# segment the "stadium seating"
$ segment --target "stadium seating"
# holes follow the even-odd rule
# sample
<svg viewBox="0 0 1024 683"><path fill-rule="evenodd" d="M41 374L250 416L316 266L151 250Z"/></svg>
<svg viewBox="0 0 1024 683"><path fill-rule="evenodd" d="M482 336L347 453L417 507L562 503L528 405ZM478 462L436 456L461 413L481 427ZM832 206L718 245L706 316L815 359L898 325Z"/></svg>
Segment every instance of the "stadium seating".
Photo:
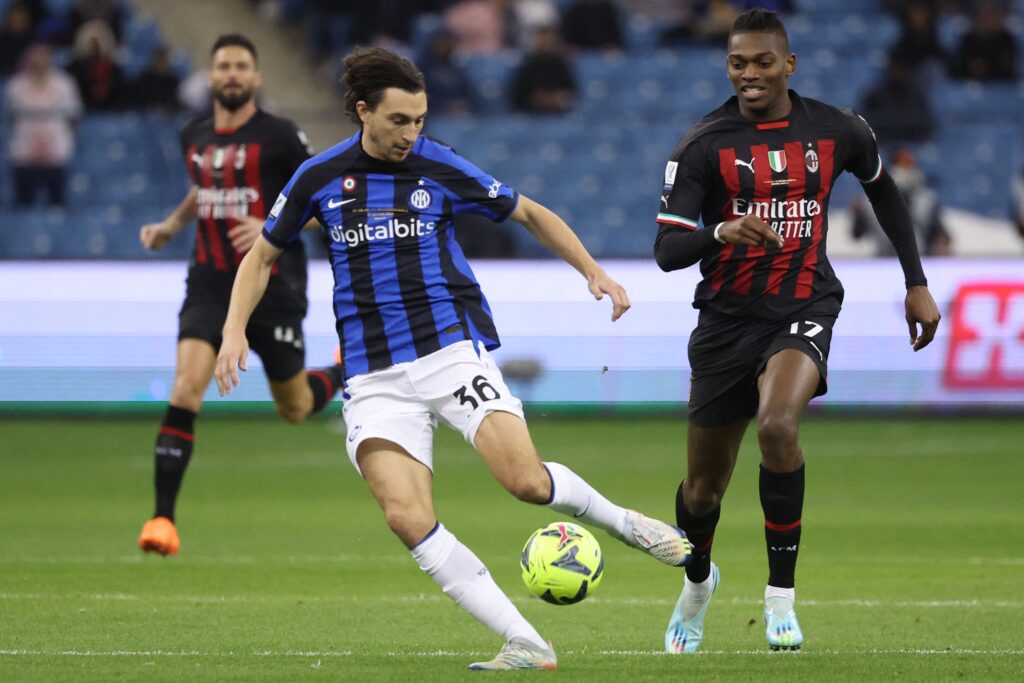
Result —
<svg viewBox="0 0 1024 683"><path fill-rule="evenodd" d="M427 133L448 143L503 180L564 215L596 255L604 257L649 257L662 168L677 139L699 118L732 95L724 73L725 53L720 47L658 48L659 24L647 16L628 16L625 26L628 49L623 53L579 53L574 60L580 96L575 110L566 117L531 117L509 113L508 84L521 56L516 51L461 59L481 97L480 114L474 118L431 116ZM69 203L66 211L12 211L6 150L0 150L0 208L3 212L0 258L183 258L189 251L188 240L175 240L160 254L146 254L137 244L137 226L167 214L187 189L177 139L182 120L137 113L86 116L79 129L76 155L69 172ZM959 82L940 75L927 85L939 123L934 142L915 146L917 158L947 205L994 218L1005 218L1010 176L1024 166L1024 135L1019 120L1024 107L1024 85ZM800 13L786 19L792 43L800 58L792 86L807 97L819 97L840 106L857 106L866 90L883 74L888 50L900 32L896 19L881 11L876 0L800 0ZM162 42L158 25L146 17L132 11L126 24L124 52L128 73L141 72L153 48ZM421 51L439 25L438 17L424 14L414 24L413 50ZM955 17L940 23L940 39L952 49L967 26ZM852 182L839 182L833 195L832 208L845 208L860 189ZM307 17L308 1L280 0L280 16L293 20ZM547 256L547 252L521 231L515 231L519 256ZM331 30L341 47L348 28L341 19ZM187 73L187 62L177 55L178 69ZM1017 12L1024 15L1024 0L1016 1ZM50 0L51 7L71 2Z"/></svg>

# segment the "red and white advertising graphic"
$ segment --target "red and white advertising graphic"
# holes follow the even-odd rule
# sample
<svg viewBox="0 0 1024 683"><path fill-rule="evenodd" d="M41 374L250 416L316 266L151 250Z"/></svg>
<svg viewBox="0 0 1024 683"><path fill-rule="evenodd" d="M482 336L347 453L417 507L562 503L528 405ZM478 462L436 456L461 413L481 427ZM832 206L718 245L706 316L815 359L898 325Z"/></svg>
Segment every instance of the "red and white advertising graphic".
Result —
<svg viewBox="0 0 1024 683"><path fill-rule="evenodd" d="M952 389L1024 389L1024 281L1012 282L969 282L961 285L951 301L950 339L943 378L944 385Z"/></svg>

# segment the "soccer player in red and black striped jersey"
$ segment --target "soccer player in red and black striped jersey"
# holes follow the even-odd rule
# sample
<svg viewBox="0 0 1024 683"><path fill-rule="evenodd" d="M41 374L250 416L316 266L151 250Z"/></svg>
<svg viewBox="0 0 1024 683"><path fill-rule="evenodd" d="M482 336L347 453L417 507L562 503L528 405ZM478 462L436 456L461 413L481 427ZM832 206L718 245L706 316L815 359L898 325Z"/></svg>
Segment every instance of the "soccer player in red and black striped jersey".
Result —
<svg viewBox="0 0 1024 683"><path fill-rule="evenodd" d="M676 495L677 522L694 544L694 559L687 569L683 590L666 632L666 650L672 653L695 652L703 636L704 617L720 574L709 557L720 508L748 422L755 416L761 453L760 484L769 569L765 600L766 637L772 649L797 649L804 641L794 610L794 580L804 496L804 460L798 440L798 423L810 399L826 392L827 360L833 324L842 304L843 289L825 256L829 194L838 175L847 170L860 180L881 225L896 249L905 277L907 322L914 351L924 348L934 338L940 315L926 285L909 214L894 183L882 165L874 136L868 124L854 112L804 98L788 88L788 78L796 71L797 56L790 52L785 28L775 13L756 8L739 15L728 38L727 72L737 95L706 116L682 138L666 167L654 254L663 271L681 269L699 262L703 278L697 288L693 305L701 311L687 349L692 370L687 451L687 474Z"/></svg>
<svg viewBox="0 0 1024 683"><path fill-rule="evenodd" d="M139 236L144 248L159 249L196 218L198 226L187 279L187 293L179 317L179 331L175 377L169 407L158 433L155 451L156 510L138 538L142 551L176 555L180 544L174 521L175 504L183 475L191 456L194 440L193 424L212 376L237 267L259 235L270 206L297 167L311 156L305 135L291 122L258 109L254 96L261 83L255 46L244 36L233 34L219 37L211 51L210 86L214 101L213 115L193 121L182 133L182 145L193 187L172 214L162 222L143 226ZM292 423L322 409L339 389L343 376L340 365L309 372L305 371L302 321L306 313L306 257L301 240L290 244L276 264L265 297L251 319L247 332L263 364L279 414Z"/></svg>

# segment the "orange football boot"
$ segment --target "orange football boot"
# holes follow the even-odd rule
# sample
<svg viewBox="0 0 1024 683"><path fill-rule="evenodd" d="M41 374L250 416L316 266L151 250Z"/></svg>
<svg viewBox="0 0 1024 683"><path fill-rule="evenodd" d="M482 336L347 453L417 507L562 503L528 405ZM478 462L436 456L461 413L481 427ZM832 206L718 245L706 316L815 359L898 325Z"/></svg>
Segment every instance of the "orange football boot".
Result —
<svg viewBox="0 0 1024 683"><path fill-rule="evenodd" d="M144 552L156 552L162 555L177 555L180 545L179 537L174 524L168 517L158 516L146 522L138 539L139 548Z"/></svg>

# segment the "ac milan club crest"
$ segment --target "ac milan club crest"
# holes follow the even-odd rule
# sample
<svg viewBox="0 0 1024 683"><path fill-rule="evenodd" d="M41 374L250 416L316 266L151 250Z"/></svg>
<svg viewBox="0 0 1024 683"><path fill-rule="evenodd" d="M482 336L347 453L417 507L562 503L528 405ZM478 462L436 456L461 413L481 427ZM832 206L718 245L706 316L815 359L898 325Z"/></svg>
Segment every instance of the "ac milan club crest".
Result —
<svg viewBox="0 0 1024 683"><path fill-rule="evenodd" d="M805 154L805 161L808 171L812 173L817 173L819 166L819 159L817 153L813 149L809 149Z"/></svg>

